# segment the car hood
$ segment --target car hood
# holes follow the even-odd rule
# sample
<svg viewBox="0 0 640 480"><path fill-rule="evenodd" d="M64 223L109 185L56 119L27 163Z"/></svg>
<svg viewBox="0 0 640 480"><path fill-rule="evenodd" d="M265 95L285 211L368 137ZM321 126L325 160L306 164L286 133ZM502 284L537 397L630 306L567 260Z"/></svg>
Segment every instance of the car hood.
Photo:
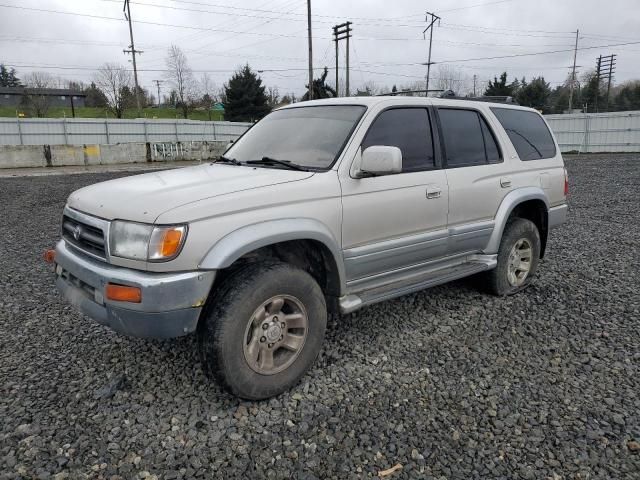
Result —
<svg viewBox="0 0 640 480"><path fill-rule="evenodd" d="M245 167L217 164L208 164L198 166L155 172L112 180L92 185L73 192L68 199L68 207L109 220L120 219L149 223L153 223L163 212L194 202L247 190L303 180L312 176L314 173L279 169Z"/></svg>

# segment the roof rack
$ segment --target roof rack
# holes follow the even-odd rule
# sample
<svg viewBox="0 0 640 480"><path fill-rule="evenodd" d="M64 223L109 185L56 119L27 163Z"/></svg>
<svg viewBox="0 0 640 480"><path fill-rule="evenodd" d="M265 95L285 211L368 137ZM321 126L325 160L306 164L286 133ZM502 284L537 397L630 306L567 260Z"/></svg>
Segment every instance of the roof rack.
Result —
<svg viewBox="0 0 640 480"><path fill-rule="evenodd" d="M510 96L489 96L463 97L457 96L453 91L449 90L444 92L440 96L440 98L454 99L457 100L479 101L483 102L500 103L504 103L518 105L520 104L512 97Z"/></svg>

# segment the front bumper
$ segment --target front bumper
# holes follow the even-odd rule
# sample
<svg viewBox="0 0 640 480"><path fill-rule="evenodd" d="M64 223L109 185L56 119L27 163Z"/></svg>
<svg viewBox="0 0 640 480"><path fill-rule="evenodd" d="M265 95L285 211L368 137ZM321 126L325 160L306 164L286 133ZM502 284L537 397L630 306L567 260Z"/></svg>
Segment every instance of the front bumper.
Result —
<svg viewBox="0 0 640 480"><path fill-rule="evenodd" d="M146 338L171 338L185 335L195 331L202 308L207 298L215 277L215 271L196 271L172 273L149 273L110 265L81 254L62 240L56 246L55 262L56 286L66 299L83 313L97 322L125 335ZM104 293L107 283L139 287L142 293L141 303L118 302L105 299Z"/></svg>

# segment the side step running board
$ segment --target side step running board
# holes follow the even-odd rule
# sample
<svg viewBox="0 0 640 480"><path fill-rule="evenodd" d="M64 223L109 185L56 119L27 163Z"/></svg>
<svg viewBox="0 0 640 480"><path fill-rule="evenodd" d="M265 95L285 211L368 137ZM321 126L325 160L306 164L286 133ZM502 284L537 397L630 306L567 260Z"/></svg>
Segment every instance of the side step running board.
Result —
<svg viewBox="0 0 640 480"><path fill-rule="evenodd" d="M495 255L488 258L482 255L482 260L461 264L451 268L441 270L435 273L433 271L418 279L414 278L409 281L394 283L373 289L347 295L339 299L340 310L343 315L357 310L362 307L391 299L442 284L488 270L495 267Z"/></svg>

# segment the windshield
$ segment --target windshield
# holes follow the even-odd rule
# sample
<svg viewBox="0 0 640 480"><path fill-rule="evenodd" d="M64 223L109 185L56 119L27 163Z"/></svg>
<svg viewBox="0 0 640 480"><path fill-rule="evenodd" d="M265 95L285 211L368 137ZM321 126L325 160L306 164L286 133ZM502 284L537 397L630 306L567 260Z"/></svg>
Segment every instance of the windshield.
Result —
<svg viewBox="0 0 640 480"><path fill-rule="evenodd" d="M346 105L344 106L315 106L291 108L275 111L264 118L248 131L225 153L225 157L242 162L260 160L266 157L295 164L303 167L315 169L328 169L333 165L356 124L366 109L362 106Z"/></svg>

